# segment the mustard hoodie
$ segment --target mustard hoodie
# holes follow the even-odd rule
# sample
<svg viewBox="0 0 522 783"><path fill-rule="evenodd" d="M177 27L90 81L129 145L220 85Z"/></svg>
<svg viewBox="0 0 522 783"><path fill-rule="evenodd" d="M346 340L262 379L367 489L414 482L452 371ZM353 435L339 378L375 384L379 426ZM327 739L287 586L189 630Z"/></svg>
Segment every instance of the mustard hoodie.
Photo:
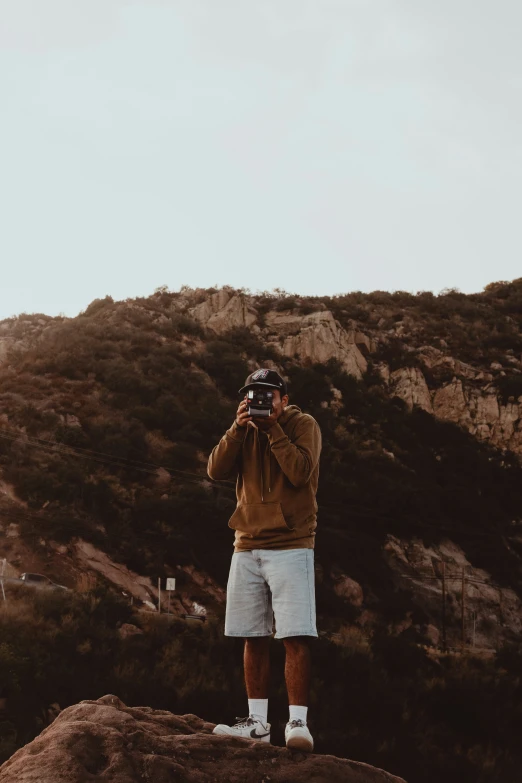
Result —
<svg viewBox="0 0 522 783"><path fill-rule="evenodd" d="M316 496L322 440L319 426L313 416L303 413L296 405L288 405L276 423L265 434L250 423L243 428L234 423L211 452L207 470L211 479L222 480L237 477L236 488L237 506L228 524L235 531L234 552L263 549L314 548L317 511Z"/></svg>

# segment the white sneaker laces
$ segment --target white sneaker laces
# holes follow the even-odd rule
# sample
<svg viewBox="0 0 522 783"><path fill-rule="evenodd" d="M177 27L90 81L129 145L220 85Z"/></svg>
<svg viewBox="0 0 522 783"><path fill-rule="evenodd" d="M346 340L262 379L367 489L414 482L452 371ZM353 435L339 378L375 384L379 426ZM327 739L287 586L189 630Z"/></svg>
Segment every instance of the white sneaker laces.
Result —
<svg viewBox="0 0 522 783"><path fill-rule="evenodd" d="M245 718L241 718L237 716L236 717L236 721L237 719L238 723L234 724L233 728L243 728L243 727L252 725L256 722L249 715Z"/></svg>

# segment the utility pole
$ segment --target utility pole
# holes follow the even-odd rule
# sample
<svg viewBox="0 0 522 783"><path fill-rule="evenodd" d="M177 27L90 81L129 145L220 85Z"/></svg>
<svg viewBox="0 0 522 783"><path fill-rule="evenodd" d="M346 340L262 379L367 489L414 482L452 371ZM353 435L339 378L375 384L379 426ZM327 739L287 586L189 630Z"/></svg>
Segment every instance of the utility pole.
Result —
<svg viewBox="0 0 522 783"><path fill-rule="evenodd" d="M0 576L0 583L1 585L4 602L6 601L6 598L4 586L4 582L3 578L5 569L6 562L6 558L3 558L2 564L2 568Z"/></svg>
<svg viewBox="0 0 522 783"><path fill-rule="evenodd" d="M462 590L461 599L461 644L462 650L464 650L465 644L465 568L463 565L462 570L462 581L461 592Z"/></svg>
<svg viewBox="0 0 522 783"><path fill-rule="evenodd" d="M405 579L418 581L438 581L440 578L442 582L442 648L443 652L448 652L447 639L447 611L446 613L447 592L446 588L452 581L461 582L462 587L461 610L461 646L465 647L466 631L465 615L466 607L466 567L463 567L461 573L452 573L445 568L446 562L443 560L432 558L433 568L434 574L424 574L418 573L413 575L404 573L399 575ZM473 585L484 584L490 587L494 586L491 582L474 577L472 572L469 580ZM502 591L499 587L499 597L500 613L502 618ZM476 623L476 612L474 612L475 618L474 622Z"/></svg>
<svg viewBox="0 0 522 783"><path fill-rule="evenodd" d="M445 566L445 561L442 561L441 566L442 564L442 640L443 652L447 652L446 624L446 589Z"/></svg>

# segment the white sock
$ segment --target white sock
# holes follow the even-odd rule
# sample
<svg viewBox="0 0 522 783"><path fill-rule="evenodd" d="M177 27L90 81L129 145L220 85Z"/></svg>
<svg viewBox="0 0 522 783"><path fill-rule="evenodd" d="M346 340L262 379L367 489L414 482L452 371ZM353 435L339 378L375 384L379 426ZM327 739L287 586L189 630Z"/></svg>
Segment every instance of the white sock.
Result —
<svg viewBox="0 0 522 783"><path fill-rule="evenodd" d="M305 725L307 721L307 712L308 708L307 706L293 705L289 705L289 721L296 720L302 720Z"/></svg>
<svg viewBox="0 0 522 783"><path fill-rule="evenodd" d="M261 720L265 726L267 723L268 699L248 699L249 710L249 714Z"/></svg>

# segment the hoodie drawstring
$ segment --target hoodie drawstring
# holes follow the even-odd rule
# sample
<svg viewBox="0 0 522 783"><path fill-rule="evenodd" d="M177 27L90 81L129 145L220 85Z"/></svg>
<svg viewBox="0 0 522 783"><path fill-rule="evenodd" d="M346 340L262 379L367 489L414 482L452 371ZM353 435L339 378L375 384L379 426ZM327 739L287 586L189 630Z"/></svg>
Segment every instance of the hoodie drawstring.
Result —
<svg viewBox="0 0 522 783"><path fill-rule="evenodd" d="M264 502L264 498L263 494L264 490L263 463L263 455L261 450L261 446L259 433L256 427L256 436L258 452L260 464L261 482L261 502Z"/></svg>
<svg viewBox="0 0 522 783"><path fill-rule="evenodd" d="M262 450L261 443L261 439L258 431L256 428L256 434L257 446L260 464L261 482L261 502L264 502L264 483L263 462L266 454L268 451L268 492L271 493L271 477L270 460L271 454L270 449L270 445L267 437L265 445Z"/></svg>

